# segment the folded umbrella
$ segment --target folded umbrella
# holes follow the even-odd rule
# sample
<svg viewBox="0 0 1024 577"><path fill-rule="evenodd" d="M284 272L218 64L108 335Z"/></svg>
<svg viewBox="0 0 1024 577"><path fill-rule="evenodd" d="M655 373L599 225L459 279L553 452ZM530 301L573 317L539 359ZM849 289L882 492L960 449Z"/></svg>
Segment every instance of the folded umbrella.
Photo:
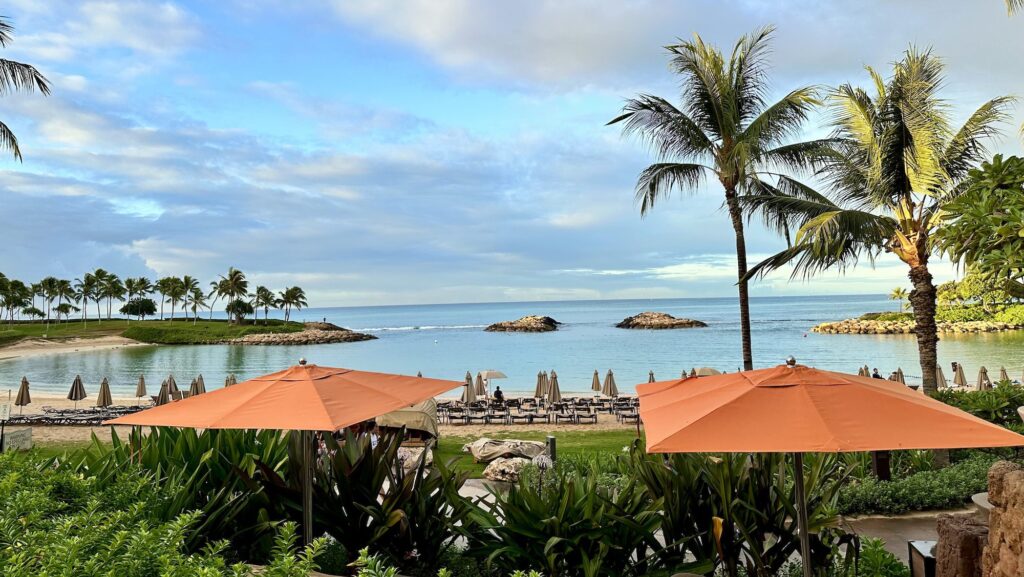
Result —
<svg viewBox="0 0 1024 577"><path fill-rule="evenodd" d="M135 392L135 398L140 399L147 396L147 392L145 380L144 375L140 374Z"/></svg>
<svg viewBox="0 0 1024 577"><path fill-rule="evenodd" d="M602 394L609 397L617 397L619 394L612 370L610 368L606 375L602 389Z"/></svg>
<svg viewBox="0 0 1024 577"><path fill-rule="evenodd" d="M550 376L547 395L549 403L559 403L562 399L559 386L558 379L556 372L552 369Z"/></svg>
<svg viewBox="0 0 1024 577"><path fill-rule="evenodd" d="M591 390L597 392L601 392L601 382L598 371L596 369L593 374L591 386Z"/></svg>
<svg viewBox="0 0 1024 577"><path fill-rule="evenodd" d="M986 367L982 366L979 371L977 383L977 390L987 390L992 388L992 384L987 371Z"/></svg>
<svg viewBox="0 0 1024 577"><path fill-rule="evenodd" d="M23 412L23 407L31 403L31 399L29 387L29 382L26 376L23 376L15 401L15 406L21 407L19 413Z"/></svg>
<svg viewBox="0 0 1024 577"><path fill-rule="evenodd" d="M76 375L68 394L67 399L75 402L75 407L77 410L77 402L86 398L87 395L80 375Z"/></svg>
<svg viewBox="0 0 1024 577"><path fill-rule="evenodd" d="M1001 382L1010 382L1010 378L1005 367L1001 367L1000 369L999 380Z"/></svg>
<svg viewBox="0 0 1024 577"><path fill-rule="evenodd" d="M97 407L102 408L111 406L113 403L108 379L104 377L101 382L96 404Z"/></svg>
<svg viewBox="0 0 1024 577"><path fill-rule="evenodd" d="M651 383L655 382L655 378L654 371L652 370L649 371L648 383Z"/></svg>

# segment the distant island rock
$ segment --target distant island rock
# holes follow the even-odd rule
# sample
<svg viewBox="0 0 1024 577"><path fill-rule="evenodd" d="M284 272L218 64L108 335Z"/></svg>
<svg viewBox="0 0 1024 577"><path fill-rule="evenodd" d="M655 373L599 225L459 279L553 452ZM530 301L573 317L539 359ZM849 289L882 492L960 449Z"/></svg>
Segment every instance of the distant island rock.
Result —
<svg viewBox="0 0 1024 577"><path fill-rule="evenodd" d="M656 312L644 312L631 316L614 325L619 328L632 329L676 329L706 327L708 325L702 321L691 319L675 317L666 313Z"/></svg>
<svg viewBox="0 0 1024 577"><path fill-rule="evenodd" d="M486 327L484 331L491 332L548 332L555 331L561 323L548 316L530 315L511 321L504 321L492 324Z"/></svg>
<svg viewBox="0 0 1024 577"><path fill-rule="evenodd" d="M246 345L304 345L355 342L377 339L377 336L356 332L330 323L318 322L304 323L304 330L296 332L262 333L251 334L228 341L229 344Z"/></svg>

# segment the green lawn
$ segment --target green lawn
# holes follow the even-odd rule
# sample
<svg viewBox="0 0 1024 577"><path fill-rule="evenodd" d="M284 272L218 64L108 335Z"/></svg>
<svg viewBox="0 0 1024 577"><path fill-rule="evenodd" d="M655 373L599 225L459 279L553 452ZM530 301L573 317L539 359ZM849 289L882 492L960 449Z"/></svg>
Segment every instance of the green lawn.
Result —
<svg viewBox="0 0 1024 577"><path fill-rule="evenodd" d="M0 346L11 344L25 338L42 338L56 340L72 338L94 338L106 336L123 336L144 342L160 344L202 344L222 341L255 333L278 332L297 332L304 329L302 323L271 320L265 326L264 321L247 321L241 325L231 324L224 320L201 320L194 322L177 317L174 321L164 320L127 321L123 319L78 321L55 323L28 323L0 324Z"/></svg>
<svg viewBox="0 0 1024 577"><path fill-rule="evenodd" d="M590 431L558 431L550 434L556 437L557 451L558 456L603 454L610 455L622 454L622 449L630 444L637 438L635 429L624 429L620 430ZM462 452L462 445L474 441L478 437L468 436L442 436L434 457L448 463L452 459L457 469L469 472L472 477L480 477L487 464L481 463L474 463L471 454ZM520 431L514 430L488 434L489 438L502 439L512 438L524 440L544 441L549 433L525 430Z"/></svg>

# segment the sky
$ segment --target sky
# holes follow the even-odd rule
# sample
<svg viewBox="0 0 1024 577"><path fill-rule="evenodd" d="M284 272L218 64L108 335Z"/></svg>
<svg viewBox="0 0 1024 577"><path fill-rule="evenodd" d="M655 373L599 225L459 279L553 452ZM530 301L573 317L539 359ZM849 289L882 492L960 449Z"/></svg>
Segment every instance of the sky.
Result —
<svg viewBox="0 0 1024 577"><path fill-rule="evenodd" d="M194 275L208 282L232 265L273 290L301 284L315 306L580 299L730 296L735 293L734 239L719 188L711 184L691 195L675 195L642 219L632 197L636 175L653 159L645 148L607 125L628 98L645 91L677 101L678 82L668 70L664 46L696 34L728 50L740 35L773 24L772 87L776 96L803 85L869 84L864 65L885 68L912 44L931 48L948 63L946 98L961 118L992 96L1024 94L1024 14L1008 18L1003 1L694 1L638 0L604 1L347 0L182 2L15 0L3 8L17 34L0 56L35 64L52 83L52 95L10 94L0 96L0 117L19 137L25 162L0 158L0 226L4 239L0 272L29 281L49 275L72 279L99 266L123 276ZM903 264L885 256L844 275L829 273L807 283L780 272L751 286L754 296L880 292L908 285ZM751 264L785 247L783 241L754 222L746 235ZM993 151L1020 153L1020 106ZM956 267L937 261L936 280L952 279ZM823 133L825 118L814 116L806 135Z"/></svg>

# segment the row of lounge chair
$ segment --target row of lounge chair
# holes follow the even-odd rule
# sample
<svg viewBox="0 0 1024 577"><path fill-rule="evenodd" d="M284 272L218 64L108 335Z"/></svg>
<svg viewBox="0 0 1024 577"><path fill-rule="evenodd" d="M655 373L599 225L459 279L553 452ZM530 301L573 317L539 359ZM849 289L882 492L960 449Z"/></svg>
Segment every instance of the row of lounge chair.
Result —
<svg viewBox="0 0 1024 577"><path fill-rule="evenodd" d="M7 424L14 425L34 425L38 426L59 425L99 426L105 421L142 410L149 407L148 406L114 406L102 408L60 409L44 406L41 413L37 413L25 415L12 414Z"/></svg>
<svg viewBox="0 0 1024 577"><path fill-rule="evenodd" d="M456 402L443 402L438 404L438 420L446 424L501 424L505 425L541 423L550 424L597 424L599 412L614 415L619 422L630 423L639 422L636 398L608 399L568 398L561 402L551 403L535 399L511 399L503 401L480 401L468 404Z"/></svg>

